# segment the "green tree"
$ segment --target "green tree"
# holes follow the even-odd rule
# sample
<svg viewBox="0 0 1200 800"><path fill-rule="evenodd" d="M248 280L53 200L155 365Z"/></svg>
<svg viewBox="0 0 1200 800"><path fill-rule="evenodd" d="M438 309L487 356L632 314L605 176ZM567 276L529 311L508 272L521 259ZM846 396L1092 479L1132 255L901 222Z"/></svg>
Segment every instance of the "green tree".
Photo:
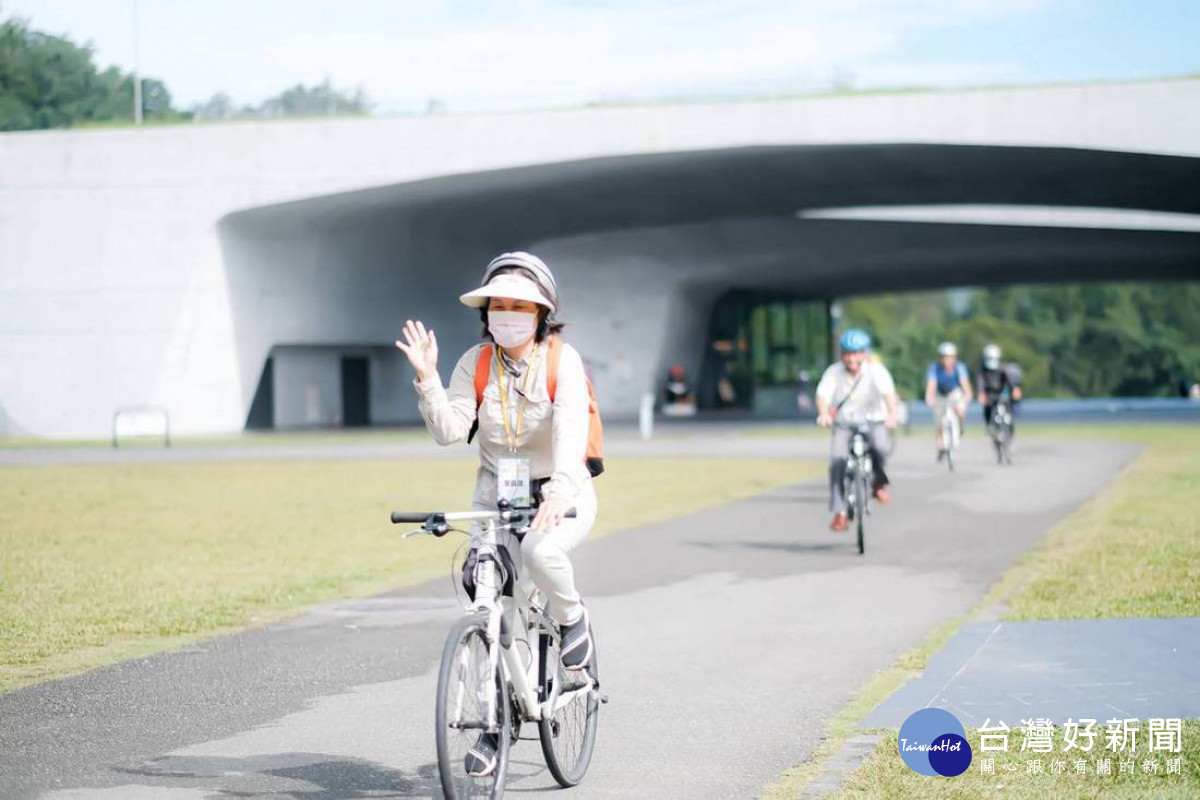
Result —
<svg viewBox="0 0 1200 800"><path fill-rule="evenodd" d="M90 46L78 46L67 39L30 29L26 21L13 18L0 23L0 131L70 127L83 124L125 120L133 122L133 77L113 67L97 72ZM172 107L170 93L160 80L143 79L143 114L147 119L158 120L178 119L184 116Z"/></svg>
<svg viewBox="0 0 1200 800"><path fill-rule="evenodd" d="M1146 396L1175 394L1181 381L1200 381L1200 282L1182 283L1108 283L1045 285L1023 285L972 291L966 310L954 311L944 291L854 298L844 302L843 325L866 327L877 341L877 349L892 371L899 387L906 396L922 391L923 375L939 341L954 340L971 369L977 368L980 350L989 341L1002 345L1006 358L1022 364L1026 389L1031 396Z"/></svg>
<svg viewBox="0 0 1200 800"><path fill-rule="evenodd" d="M322 84L310 87L299 84L284 91L279 95L266 100L256 108L244 109L243 114L248 116L269 117L301 117L347 115L364 115L369 113L371 105L362 89L358 87L352 95L334 88L327 78Z"/></svg>

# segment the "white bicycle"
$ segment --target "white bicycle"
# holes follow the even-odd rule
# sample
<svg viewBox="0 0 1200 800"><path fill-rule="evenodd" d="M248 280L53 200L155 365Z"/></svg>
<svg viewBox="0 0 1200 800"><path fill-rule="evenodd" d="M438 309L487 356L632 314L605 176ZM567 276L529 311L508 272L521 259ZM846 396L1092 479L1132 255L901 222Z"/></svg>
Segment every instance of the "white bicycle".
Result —
<svg viewBox="0 0 1200 800"><path fill-rule="evenodd" d="M953 402L943 402L941 408L941 416L938 422L941 432L941 440L943 449L939 454L939 461L944 456L948 468L951 472L955 471L955 458L961 437L961 424Z"/></svg>
<svg viewBox="0 0 1200 800"><path fill-rule="evenodd" d="M442 655L436 698L436 744L441 785L446 798L503 797L510 745L519 739L522 722L536 723L546 765L560 787L577 785L587 773L595 743L599 706L608 699L600 692L595 648L587 670L566 672L560 660L561 633L546 611L543 596L535 589L524 592L501 536L503 532L523 537L535 509L511 508L502 503L500 510L460 512L392 512L392 523L419 522L422 527L404 534L442 536L454 530L470 536L470 548L461 579L472 599L465 615L451 627ZM497 766L485 777L470 776L465 767L467 752L484 733L497 737ZM473 530L462 530L454 525L474 523Z"/></svg>

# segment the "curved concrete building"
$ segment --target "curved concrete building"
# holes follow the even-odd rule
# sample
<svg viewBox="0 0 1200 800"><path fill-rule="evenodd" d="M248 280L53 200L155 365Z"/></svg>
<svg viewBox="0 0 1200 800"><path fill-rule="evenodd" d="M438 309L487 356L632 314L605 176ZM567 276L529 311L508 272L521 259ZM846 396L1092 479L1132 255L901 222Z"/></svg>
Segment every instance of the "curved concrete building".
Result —
<svg viewBox="0 0 1200 800"><path fill-rule="evenodd" d="M0 137L0 435L105 436L117 407L147 404L168 408L174 429L185 432L415 421L409 369L391 345L406 317L419 317L440 331L445 376L450 362L478 337L479 318L456 302L494 253L519 247L540 253L559 275L569 336L588 359L606 415L628 416L673 362L700 376L703 403L744 342L751 309L774 303L780 313L752 324L784 328L781 369L828 352L822 327L799 302L861 292L1034 281L1200 278L1200 80L1122 85L918 94L480 116L222 125L77 133L14 134Z"/></svg>

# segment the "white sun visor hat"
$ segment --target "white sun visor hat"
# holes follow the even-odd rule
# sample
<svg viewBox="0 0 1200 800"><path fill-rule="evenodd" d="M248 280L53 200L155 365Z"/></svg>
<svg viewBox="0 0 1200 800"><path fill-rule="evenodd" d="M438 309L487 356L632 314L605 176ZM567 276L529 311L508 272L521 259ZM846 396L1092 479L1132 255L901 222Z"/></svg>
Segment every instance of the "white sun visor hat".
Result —
<svg viewBox="0 0 1200 800"><path fill-rule="evenodd" d="M541 305L553 311L554 307L542 293L535 282L518 274L504 273L495 276L483 286L460 296L460 301L468 307L479 308L486 307L490 299L496 297L527 301Z"/></svg>

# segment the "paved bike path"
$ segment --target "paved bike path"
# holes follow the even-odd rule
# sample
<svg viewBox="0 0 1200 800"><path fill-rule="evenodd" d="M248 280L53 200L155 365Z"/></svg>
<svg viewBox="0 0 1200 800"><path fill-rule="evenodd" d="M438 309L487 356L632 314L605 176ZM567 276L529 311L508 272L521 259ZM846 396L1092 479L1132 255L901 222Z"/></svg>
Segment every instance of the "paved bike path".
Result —
<svg viewBox="0 0 1200 800"><path fill-rule="evenodd" d="M1024 440L1012 468L995 467L981 438L966 439L960 472L951 477L933 463L929 441L902 439L891 470L897 499L870 519L866 557L857 556L850 537L828 533L823 484L800 485L700 514L610 536L583 546L574 560L600 635L604 686L614 700L604 709L593 770L571 797L747 797L812 751L825 724L875 671L921 641L932 626L967 610L1018 555L1105 483L1136 451L1127 445ZM184 651L131 662L0 697L0 795L7 797L166 797L277 796L303 798L437 796L432 730L434 672L447 626L454 616L448 578L380 598L328 606L279 625L208 641ZM553 786L535 742L520 742L513 752L510 791L516 795Z"/></svg>

